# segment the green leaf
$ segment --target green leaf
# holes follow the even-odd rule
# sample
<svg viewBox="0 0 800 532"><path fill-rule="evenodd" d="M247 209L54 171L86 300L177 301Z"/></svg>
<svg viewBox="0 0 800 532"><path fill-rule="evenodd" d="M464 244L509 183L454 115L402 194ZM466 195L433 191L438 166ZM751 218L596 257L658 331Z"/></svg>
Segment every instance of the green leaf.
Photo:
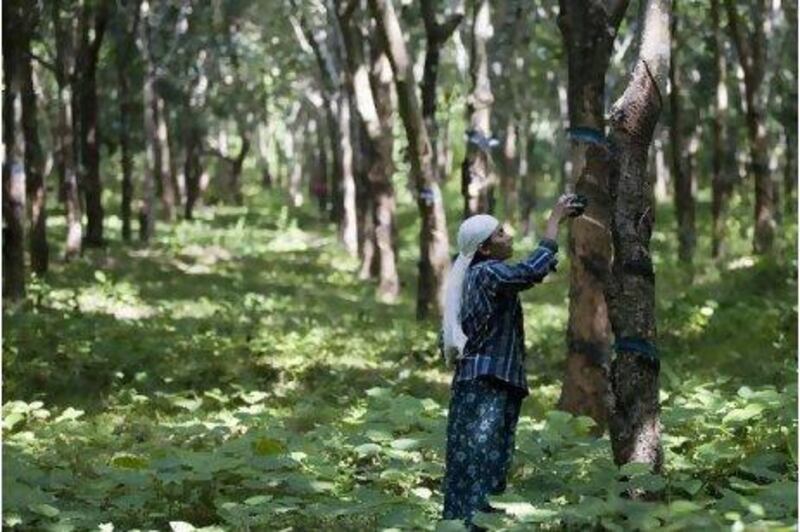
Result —
<svg viewBox="0 0 800 532"><path fill-rule="evenodd" d="M420 443L418 439L404 438L393 440L390 444L392 448L400 450L411 450L419 447Z"/></svg>
<svg viewBox="0 0 800 532"><path fill-rule="evenodd" d="M94 277L97 281L101 283L105 283L107 280L105 273L101 271L98 270L94 272Z"/></svg>
<svg viewBox="0 0 800 532"><path fill-rule="evenodd" d="M381 449L382 449L380 445L373 443L365 443L354 448L357 454L361 457L371 456L380 453Z"/></svg>
<svg viewBox="0 0 800 532"><path fill-rule="evenodd" d="M762 413L765 407L763 405L755 403L751 403L742 408L734 409L724 416L723 423L739 423L747 421L757 416Z"/></svg>
<svg viewBox="0 0 800 532"><path fill-rule="evenodd" d="M58 509L48 504L37 504L31 505L28 508L33 512L40 515L51 518L58 516L60 512Z"/></svg>
<svg viewBox="0 0 800 532"><path fill-rule="evenodd" d="M285 444L278 440L266 437L260 437L253 442L253 449L254 453L260 456L270 456L282 453L286 450Z"/></svg>
<svg viewBox="0 0 800 532"><path fill-rule="evenodd" d="M148 468L149 463L148 459L137 455L126 453L119 453L113 456L110 462L110 464L118 468L125 469L140 470Z"/></svg>
<svg viewBox="0 0 800 532"><path fill-rule="evenodd" d="M645 463L631 462L623 465L620 469L620 473L626 476L638 476L645 475L650 473L652 469L652 465Z"/></svg>
<svg viewBox="0 0 800 532"><path fill-rule="evenodd" d="M466 532L467 530L464 524L461 520L442 520L437 523L436 527L435 532Z"/></svg>
<svg viewBox="0 0 800 532"><path fill-rule="evenodd" d="M14 412L3 416L2 423L4 430L11 431L19 422L23 421L26 417L25 413L19 412Z"/></svg>

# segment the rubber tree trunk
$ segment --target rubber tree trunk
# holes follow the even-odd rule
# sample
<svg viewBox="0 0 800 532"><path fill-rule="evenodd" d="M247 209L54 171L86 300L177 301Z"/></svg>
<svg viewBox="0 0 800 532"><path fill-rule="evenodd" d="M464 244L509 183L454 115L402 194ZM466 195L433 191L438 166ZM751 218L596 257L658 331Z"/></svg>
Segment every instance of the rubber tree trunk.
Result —
<svg viewBox="0 0 800 532"><path fill-rule="evenodd" d="M493 34L489 0L478 0L475 4L472 28L471 65L472 93L467 97L467 112L469 123L470 138L462 165L462 193L464 200L464 219L479 213L493 212L494 188L495 177L490 167L490 148L489 140L492 136L491 127L491 107L494 101L489 74L489 65L487 45Z"/></svg>
<svg viewBox="0 0 800 532"><path fill-rule="evenodd" d="M363 30L353 16L339 17L347 55L350 83L360 122L363 158L366 164L365 185L362 196L363 221L360 225L363 238L360 277L364 279L377 276L379 280L376 297L383 302L395 302L399 292L399 285L393 241L394 225L394 194L391 179L394 167L392 157L393 141L392 136L391 67L377 39L372 40L371 61L367 62L364 51Z"/></svg>
<svg viewBox="0 0 800 532"><path fill-rule="evenodd" d="M765 25L766 0L756 0L755 8L751 12L754 29L753 33L749 34L737 12L735 3L731 0L725 0L730 31L744 75L745 95L745 116L750 154L750 165L755 185L755 206L754 210L755 224L753 247L754 253L761 254L769 253L773 248L776 226L774 217L773 188L768 163L768 150L763 83L764 78L766 49L764 23Z"/></svg>
<svg viewBox="0 0 800 532"><path fill-rule="evenodd" d="M232 162L230 183L231 187L231 193L235 204L239 206L244 205L244 199L242 191L242 172L244 161L251 147L251 134L245 124L238 124L238 130L241 141L239 152ZM302 205L302 194L299 201Z"/></svg>
<svg viewBox="0 0 800 532"><path fill-rule="evenodd" d="M24 139L24 156L26 187L26 197L29 204L30 227L29 244L31 267L32 271L41 276L47 272L49 261L49 250L46 231L46 189L44 183L44 157L38 133L38 117L36 93L34 86L32 65L29 53L23 53L20 58L21 89L22 107L22 127ZM26 38L26 52L30 47L30 38ZM33 26L27 29L33 30Z"/></svg>
<svg viewBox="0 0 800 532"><path fill-rule="evenodd" d="M202 148L202 131L194 124L190 124L187 128L185 144L185 153L184 172L186 183L186 201L184 207L184 218L187 220L192 220L196 203L198 198L200 181L200 176L202 171L200 159Z"/></svg>
<svg viewBox="0 0 800 532"><path fill-rule="evenodd" d="M604 109L605 79L618 27L627 7L627 1L602 3L577 2L561 0L558 20L568 60L568 80L567 95L569 126L574 132L590 132L583 135L573 134L569 143L569 177L565 189L585 195L589 203L584 215L571 221L569 227L570 285L566 368L558 407L573 414L589 416L596 421L600 433L605 428L607 413L604 399L608 386L605 369L609 359L611 329L604 292L609 275L611 255L610 224L612 207L608 189L610 166L610 151L605 142L605 113Z"/></svg>
<svg viewBox="0 0 800 532"><path fill-rule="evenodd" d="M713 101L711 150L712 226L712 258L716 259L724 254L724 243L726 234L725 225L725 215L727 200L731 190L731 181L725 176L725 140L727 136L725 117L728 112L728 96L726 76L726 62L724 52L724 42L720 23L719 0L710 0L710 15L714 64L714 74L715 96Z"/></svg>
<svg viewBox="0 0 800 532"><path fill-rule="evenodd" d="M383 47L392 66L400 116L406 133L411 170L421 222L419 242L420 246L419 274L417 300L417 319L424 319L432 315L441 316L442 310L444 281L449 268L449 244L445 212L433 162L432 150L416 91L413 67L408 55L403 34L391 0L370 0L369 3Z"/></svg>
<svg viewBox="0 0 800 532"><path fill-rule="evenodd" d="M519 189L521 182L519 174L519 149L521 116L528 110L527 102L523 102L525 90L522 74L525 70L525 52L520 50L520 44L528 37L525 33L525 7L521 1L499 3L495 18L500 23L500 30L489 50L489 60L493 67L492 85L495 96L503 104L497 106L494 120L495 128L504 131L500 161L500 186L504 220L513 226L517 225L519 206Z"/></svg>
<svg viewBox="0 0 800 532"><path fill-rule="evenodd" d="M378 279L377 298L382 302L395 303L399 295L399 280L396 261L395 222L395 199L392 178L394 167L392 156L394 142L393 131L394 115L392 103L392 75L391 66L387 57L377 44L373 48L373 55L370 73L370 84L374 98L377 116L380 126L379 135L376 141L376 163L369 173L376 246L378 254Z"/></svg>
<svg viewBox="0 0 800 532"><path fill-rule="evenodd" d="M175 212L176 194L172 172L171 153L168 138L168 128L166 103L162 97L155 92L154 97L154 104L153 113L156 125L156 164L158 168L156 175L160 195L161 213L165 221L175 221Z"/></svg>
<svg viewBox="0 0 800 532"><path fill-rule="evenodd" d="M436 7L434 0L421 0L420 5L425 31L426 47L422 83L421 81L422 111L429 134L437 177L440 182L446 179L448 172L446 139L439 139L439 128L436 118L437 101L436 88L440 61L441 49L459 25L464 17L463 13L456 13L451 15L445 20L441 24L437 22Z"/></svg>
<svg viewBox="0 0 800 532"><path fill-rule="evenodd" d="M80 99L81 147L80 167L85 196L87 221L85 243L86 247L98 247L104 245L103 232L104 211L102 203L102 183L100 175L99 130L97 86L96 74L100 48L102 44L108 17L107 3L100 2L95 6L88 4L84 6L81 15L82 19L81 46L79 52L78 74Z"/></svg>
<svg viewBox="0 0 800 532"><path fill-rule="evenodd" d="M3 297L13 301L25 298L25 229L26 189L24 163L24 143L21 129L22 115L22 105L20 92L22 55L27 38L21 30L23 15L21 3L17 1L4 6L3 13L3 123L3 141L5 153L2 169L2 211L4 224L2 253L3 259Z"/></svg>
<svg viewBox="0 0 800 532"><path fill-rule="evenodd" d="M51 5L51 13L56 41L56 82L58 87L57 98L58 117L57 122L57 132L60 148L60 166L66 217L67 230L64 255L65 260L70 261L81 254L82 246L82 210L79 191L75 146L77 120L73 113L73 88L71 80L74 74L75 58L72 32L69 27L65 28L62 19L60 2L54 1Z"/></svg>
<svg viewBox="0 0 800 532"><path fill-rule="evenodd" d="M661 442L659 391L659 363L654 351L656 336L655 309L655 276L649 248L655 214L651 182L647 170L647 154L660 114L667 83L670 58L670 0L648 0L642 10L640 49L630 80L623 94L613 107L610 118L614 168L611 174L610 185L612 200L612 230L614 250L612 273L607 286L609 313L616 341L616 353L610 367L609 426L614 459L617 464L636 462L649 464L655 472L660 471L663 461Z"/></svg>
<svg viewBox="0 0 800 532"><path fill-rule="evenodd" d="M145 151L146 156L142 187L142 198L139 210L139 237L142 242L147 242L154 235L156 219L156 188L157 176L160 171L160 166L157 125L155 84L156 76L156 66L151 52L149 10L144 3L140 13L140 38L144 63L143 106L144 111L143 116Z"/></svg>
<svg viewBox="0 0 800 532"><path fill-rule="evenodd" d="M123 60L124 56L120 54L120 58L117 62L117 78L119 90L120 134L119 140L120 144L120 159L122 172L121 195L120 213L122 225L122 237L125 242L130 242L132 237L131 220L133 193L133 178L132 174L133 164L131 149L130 129L132 125L133 108L132 95L127 69L130 62Z"/></svg>
<svg viewBox="0 0 800 532"><path fill-rule="evenodd" d="M682 102L681 88L682 80L678 74L677 59L677 51L680 47L678 28L678 0L674 0L671 27L672 45L669 72L670 89L669 100L672 121L670 129L670 142L672 165L672 175L675 187L674 199L677 224L678 244L678 254L679 258L691 272L694 253L696 246L695 213L695 206L692 182L693 176L687 155L688 149L684 144L685 132L681 108Z"/></svg>
<svg viewBox="0 0 800 532"><path fill-rule="evenodd" d="M537 204L537 190L535 174L530 169L530 155L533 151L535 138L531 138L527 117L521 121L518 132L519 136L518 178L520 185L520 217L523 236L529 236L531 229L531 218L533 210Z"/></svg>

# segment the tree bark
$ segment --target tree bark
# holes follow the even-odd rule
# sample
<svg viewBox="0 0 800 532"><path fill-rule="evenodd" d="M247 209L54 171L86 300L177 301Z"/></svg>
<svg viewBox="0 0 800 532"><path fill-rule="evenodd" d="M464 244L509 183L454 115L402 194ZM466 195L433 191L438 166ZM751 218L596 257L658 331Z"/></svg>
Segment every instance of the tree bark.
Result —
<svg viewBox="0 0 800 532"><path fill-rule="evenodd" d="M235 204L240 206L244 204L244 200L242 190L241 178L244 160L249 152L251 144L250 133L245 124L239 124L238 127L241 143L239 152L232 162L231 177L231 192ZM300 201L302 204L302 195Z"/></svg>
<svg viewBox="0 0 800 532"><path fill-rule="evenodd" d="M85 195L87 222L85 245L89 247L99 247L104 244L103 233L104 210L102 204L102 183L99 171L100 156L99 151L99 129L97 87L96 74L100 48L102 44L108 17L107 3L101 2L94 6L88 4L84 5L81 13L82 21L81 44L78 56L78 83L80 98L81 142L80 173Z"/></svg>
<svg viewBox="0 0 800 532"><path fill-rule="evenodd" d="M46 231L46 189L44 183L44 157L38 133L38 118L36 89L34 83L30 52L31 35L38 23L38 13L34 8L28 16L25 30L25 50L20 57L22 120L22 127L24 139L24 160L26 184L26 198L29 203L30 213L30 225L29 246L32 271L41 276L47 272L49 261L49 250Z"/></svg>
<svg viewBox="0 0 800 532"><path fill-rule="evenodd" d="M64 257L68 262L82 253L82 209L80 197L75 149L78 125L77 117L73 113L75 100L73 90L73 83L75 67L74 33L71 27L65 28L61 20L61 1L54 0L51 6L51 13L56 41L56 80L58 87L58 134L60 148L60 168L63 172L61 178L65 203L67 232Z"/></svg>
<svg viewBox="0 0 800 532"><path fill-rule="evenodd" d="M755 184L755 206L754 211L755 225L753 248L755 254L764 254L772 252L776 228L772 195L773 188L768 166L768 151L763 83L766 51L765 41L764 16L766 9L766 0L756 0L755 8L751 12L755 31L750 35L743 26L743 22L736 11L736 4L731 0L725 0L729 23L729 28L744 74L745 96L745 115L750 153L750 162Z"/></svg>
<svg viewBox="0 0 800 532"><path fill-rule="evenodd" d="M132 237L131 220L133 193L133 179L132 175L133 165L130 135L129 129L132 123L133 107L131 90L126 69L129 64L130 55L124 56L119 53L117 64L117 77L119 89L120 135L120 159L122 172L121 199L120 211L122 226L122 237L125 242L130 242Z"/></svg>
<svg viewBox="0 0 800 532"><path fill-rule="evenodd" d="M140 39L145 69L143 91L143 114L146 161L143 177L142 192L142 198L139 210L139 234L141 242L148 242L155 232L156 214L156 184L160 170L160 165L157 127L155 82L156 78L156 67L152 53L151 47L149 7L148 3L143 3L140 12Z"/></svg>
<svg viewBox="0 0 800 532"><path fill-rule="evenodd" d="M21 88L21 65L26 42L29 38L26 34L22 22L24 15L22 3L15 1L3 6L3 110L3 141L5 153L2 169L3 250L3 297L13 301L22 299L25 295L25 222L26 196L24 143L21 129L22 115Z"/></svg>
<svg viewBox="0 0 800 532"><path fill-rule="evenodd" d="M715 87L714 108L712 126L712 158L711 162L712 174L712 258L716 259L724 254L725 228L725 214L727 199L730 193L731 186L730 179L726 178L724 170L726 129L725 117L728 111L728 97L726 75L726 64L724 52L724 43L720 23L719 0L710 0L710 15L712 30L712 45L714 60L714 83Z"/></svg>
<svg viewBox="0 0 800 532"><path fill-rule="evenodd" d="M494 100L489 75L487 44L493 35L489 0L478 0L475 4L472 28L471 63L472 92L467 99L467 111L470 125L469 130L470 138L475 140L468 140L466 153L462 166L462 194L464 198L464 219L479 213L493 212L493 201L495 177L490 167L489 157L491 148L488 140L492 137L490 117L492 104Z"/></svg>
<svg viewBox="0 0 800 532"><path fill-rule="evenodd" d="M675 190L674 200L677 224L678 242L678 257L691 270L696 242L695 219L695 208L692 185L693 173L688 163L687 150L683 143L685 134L681 111L681 80L676 68L677 56L677 51L680 47L677 29L678 17L678 0L674 0L671 24L672 46L669 67L670 92L669 98L672 121L670 129L670 143L672 163L672 175L674 180Z"/></svg>
<svg viewBox="0 0 800 532"><path fill-rule="evenodd" d="M432 158L432 150L424 120L416 93L413 66L409 58L402 31L391 0L370 0L369 4L384 48L393 70L400 114L407 136L412 179L416 188L417 203L421 218L419 276L417 300L417 318L422 319L429 317L432 312L440 316L442 311L444 282L449 266L449 247L445 211Z"/></svg>
<svg viewBox="0 0 800 532"><path fill-rule="evenodd" d="M662 96L666 89L670 57L670 0L649 0L643 5L639 56L632 71L632 77L623 94L613 107L610 117L612 145L615 153L610 182L613 211L611 228L613 237L614 257L607 292L610 318L616 341L616 354L610 367L609 426L614 459L617 464L636 462L649 464L657 473L663 464L663 452L660 441L659 362L654 352L656 335L655 312L655 276L649 249L655 211L650 180L647 175L647 154L662 107Z"/></svg>
<svg viewBox="0 0 800 532"><path fill-rule="evenodd" d="M370 78L380 129L376 145L377 152L376 163L369 175L370 179L371 199L375 229L375 240L378 253L378 276L379 280L377 296L380 301L388 303L395 303L399 295L399 280L396 263L395 222L395 201L392 177L394 166L392 157L394 140L393 135L392 76L391 65L386 55L377 44L374 40Z"/></svg>
<svg viewBox="0 0 800 532"><path fill-rule="evenodd" d="M447 161L445 150L445 139L439 139L439 130L436 118L436 89L441 49L459 25L464 17L463 13L455 13L441 23L437 23L436 6L434 0L422 0L420 5L425 31L426 44L425 57L421 87L423 117L429 133L437 179L440 183L445 179L448 172Z"/></svg>
<svg viewBox="0 0 800 532"><path fill-rule="evenodd" d="M529 170L530 166L529 159L533 150L535 139L530 138L529 124L527 119L523 119L519 128L519 146L518 169L518 178L520 185L520 205L519 205L523 236L529 236L531 227L531 218L532 212L537 203L537 191L535 174Z"/></svg>
<svg viewBox="0 0 800 532"><path fill-rule="evenodd" d="M187 220L193 220L194 208L198 198L200 181L200 175L202 171L200 160L200 156L202 149L202 134L199 128L193 124L189 124L186 134L184 172L186 183L186 200L184 208L184 218Z"/></svg>
<svg viewBox="0 0 800 532"><path fill-rule="evenodd" d="M569 146L569 181L564 189L585 195L589 199L585 215L571 221L569 227L570 279L570 301L567 331L567 360L561 395L558 404L560 409L579 415L591 416L597 423L599 433L605 426L608 417L604 399L608 385L605 368L609 358L610 328L604 290L609 274L611 255L610 223L611 219L611 199L609 195L610 152L605 140L605 117L604 108L605 78L618 28L627 6L628 1L591 3L561 0L558 22L567 52L568 66L568 107L569 125L573 133Z"/></svg>
<svg viewBox="0 0 800 532"><path fill-rule="evenodd" d="M156 163L159 169L155 174L158 180L163 219L170 222L175 220L175 203L176 193L174 184L175 180L172 172L171 153L168 138L168 122L166 118L167 113L166 104L163 98L155 92L153 113L156 126Z"/></svg>

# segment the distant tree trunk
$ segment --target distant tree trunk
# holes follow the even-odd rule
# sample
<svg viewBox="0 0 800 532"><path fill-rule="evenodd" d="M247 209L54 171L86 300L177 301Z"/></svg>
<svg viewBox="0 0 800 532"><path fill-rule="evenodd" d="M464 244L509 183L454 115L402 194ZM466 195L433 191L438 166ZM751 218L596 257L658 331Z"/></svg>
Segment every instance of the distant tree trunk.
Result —
<svg viewBox="0 0 800 532"><path fill-rule="evenodd" d="M728 16L730 33L735 46L744 75L745 93L745 117L750 148L750 162L755 184L755 226L753 246L754 253L761 254L769 253L773 247L775 232L774 206L772 197L773 189L768 166L768 148L765 115L764 91L762 85L764 79L766 50L764 20L766 9L766 0L756 0L756 4L751 12L754 28L752 36L747 32L737 12L735 3L731 0L725 0Z"/></svg>
<svg viewBox="0 0 800 532"><path fill-rule="evenodd" d="M518 199L516 174L518 153L517 141L518 143L517 125L513 116L507 120L503 148L503 177L501 185L504 219L513 226L517 220L517 211Z"/></svg>
<svg viewBox="0 0 800 532"><path fill-rule="evenodd" d="M782 123L784 132L785 150L784 173L784 196L785 210L788 216L796 212L797 206L795 192L795 186L797 178L797 122L798 118L797 97L797 70L789 69L787 78L782 86L787 93L783 100ZM783 46L785 50L789 51L790 64L797 65L798 35L798 18L796 2L786 1L782 3L784 17L789 26L786 35L786 41Z"/></svg>
<svg viewBox="0 0 800 532"><path fill-rule="evenodd" d="M47 272L49 261L49 250L46 231L46 189L44 183L44 158L38 132L36 91L34 85L33 74L30 56L30 34L38 23L38 16L34 10L30 17L35 17L26 28L25 51L20 57L22 120L22 127L24 139L24 160L26 184L26 194L30 207L30 226L29 245L32 271L41 276Z"/></svg>
<svg viewBox="0 0 800 532"><path fill-rule="evenodd" d="M662 129L662 134L654 139L655 157L655 186L654 195L657 203L664 202L669 198L668 188L671 180L669 169L665 160L665 152L664 148L665 140L664 130ZM665 136L668 137L671 133L671 127Z"/></svg>
<svg viewBox="0 0 800 532"><path fill-rule="evenodd" d="M377 38L373 47L372 66L370 73L370 80L380 127L380 134L377 140L377 164L370 173L371 197L375 230L375 237L378 254L379 283L377 292L378 300L393 304L399 296L399 282L396 262L395 221L395 202L392 178L394 167L392 156L393 150L393 126L394 116L392 102L392 76L391 65L386 55L377 44Z"/></svg>
<svg viewBox="0 0 800 532"><path fill-rule="evenodd" d="M330 179L328 187L331 205L330 212L330 221L341 225L342 213L342 200L341 185L343 181L342 174L342 154L339 150L337 119L338 111L336 101L333 97L324 98L327 117L326 122L331 149L332 159L331 171L329 173Z"/></svg>
<svg viewBox="0 0 800 532"><path fill-rule="evenodd" d="M202 149L202 135L198 127L193 124L189 124L186 134L184 172L186 183L186 200L184 210L184 218L187 220L193 220L194 208L198 198L200 181L200 175L202 171L200 161L200 157Z"/></svg>
<svg viewBox="0 0 800 532"><path fill-rule="evenodd" d="M532 212L537 203L537 191L535 175L530 169L529 157L533 149L535 139L530 139L529 125L525 117L521 123L518 131L519 136L518 178L520 185L520 217L522 225L522 232L523 236L529 236L531 227L531 218Z"/></svg>
<svg viewBox="0 0 800 532"><path fill-rule="evenodd" d="M125 242L130 242L132 237L131 220L133 193L133 179L132 175L133 165L131 150L130 129L132 123L133 107L131 90L128 79L127 69L129 65L129 56L119 54L117 64L117 77L120 93L119 97L120 115L120 151L122 175L120 215L122 223L122 237Z"/></svg>
<svg viewBox="0 0 800 532"><path fill-rule="evenodd" d="M610 367L609 426L614 459L617 464L636 462L649 464L657 473L664 462L661 441L659 390L659 364L655 350L656 329L655 320L655 276L649 250L655 211L650 180L647 175L647 153L658 121L667 84L670 55L670 0L648 0L642 10L640 50L630 81L623 94L613 107L610 117L611 139L615 154L610 183L613 213L611 226L614 249L612 271L607 288L609 313L616 341L616 354Z"/></svg>
<svg viewBox="0 0 800 532"><path fill-rule="evenodd" d="M80 100L81 140L81 170L86 204L87 226L85 245L91 247L98 247L104 244L103 233L104 210L102 204L102 183L99 171L100 155L97 87L96 74L100 48L102 44L108 17L108 8L106 3L101 2L96 5L88 4L84 5L81 13L82 21L81 44L78 56L79 60L78 67Z"/></svg>
<svg viewBox="0 0 800 532"><path fill-rule="evenodd" d="M715 92L712 128L711 164L712 170L712 204L711 208L712 216L712 258L716 259L723 255L725 235L725 224L724 215L727 198L730 193L730 179L726 178L723 165L725 154L724 146L726 136L725 119L728 109L728 97L726 77L726 65L724 51L724 43L720 23L719 0L710 0L710 15L712 28L714 65L714 78Z"/></svg>
<svg viewBox="0 0 800 532"><path fill-rule="evenodd" d="M672 56L669 65L670 94L669 99L672 121L670 131L670 140L672 163L672 174L675 186L675 193L674 197L678 237L678 255L681 261L691 269L696 242L695 221L695 209L692 185L692 173L688 164L687 151L684 147L683 142L685 135L681 111L681 80L677 72L677 51L680 46L677 29L678 17L678 0L673 1L673 13L671 21L672 47L671 52Z"/></svg>
<svg viewBox="0 0 800 532"><path fill-rule="evenodd" d="M156 95L155 91L156 67L151 51L149 9L147 4L142 4L140 15L140 39L145 68L143 89L144 129L144 137L146 157L146 162L143 176L142 197L139 213L139 233L141 241L146 242L154 235L156 216L156 184L160 170L160 166L156 112Z"/></svg>
<svg viewBox="0 0 800 532"><path fill-rule="evenodd" d="M794 197L794 189L797 178L797 136L790 126L784 129L785 150L784 183L784 194L785 210L788 216L796 210L796 200Z"/></svg>
<svg viewBox="0 0 800 532"><path fill-rule="evenodd" d="M250 138L251 134L244 123L237 126L241 141L239 152L232 162L231 177L231 191L235 204L240 206L244 204L244 200L242 190L241 178L244 160L249 152L251 144Z"/></svg>
<svg viewBox="0 0 800 532"><path fill-rule="evenodd" d="M163 218L167 221L175 221L175 198L176 194L174 185L175 181L172 174L171 154L168 139L168 125L166 117L167 111L164 99L155 92L154 97L154 106L153 113L156 124L156 158L158 170L155 174L160 185L159 189Z"/></svg>
<svg viewBox="0 0 800 532"><path fill-rule="evenodd" d="M406 132L412 179L415 185L418 206L421 218L419 276L417 303L417 319L425 319L433 312L441 315L443 300L442 293L445 277L449 268L449 246L445 212L432 158L432 150L416 91L412 64L408 56L402 31L391 0L368 0L384 48L393 70L400 115Z"/></svg>
<svg viewBox="0 0 800 532"><path fill-rule="evenodd" d="M77 117L73 114L75 101L72 82L74 77L75 59L73 33L71 28L64 28L61 19L61 2L54 0L51 6L51 13L56 41L56 80L58 87L58 135L60 148L63 191L65 203L67 232L64 257L68 262L82 253L82 211L79 188L75 148L78 124Z"/></svg>
<svg viewBox="0 0 800 532"><path fill-rule="evenodd" d="M470 123L466 154L462 167L462 192L464 199L464 218L480 213L493 212L494 179L489 160L490 149L489 140L492 136L490 121L491 106L494 100L491 89L487 49L487 43L494 33L491 21L489 0L479 0L475 2L472 29L471 64L472 92L467 99L467 112Z"/></svg>
<svg viewBox="0 0 800 532"><path fill-rule="evenodd" d="M600 3L574 2L570 0L561 0L558 21L568 58L568 111L570 132L569 153L570 177L564 189L585 195L589 202L585 214L569 222L570 282L570 301L567 331L567 362L559 404L560 409L579 415L591 416L597 423L599 433L605 426L608 416L604 399L608 385L605 368L609 360L610 327L604 289L609 276L611 253L610 227L611 215L611 201L608 190L610 167L610 153L605 138L605 114L604 109L605 79L618 27L627 8L627 1Z"/></svg>
<svg viewBox="0 0 800 532"><path fill-rule="evenodd" d="M3 6L3 108L3 141L5 154L2 169L2 207L4 227L3 232L3 298L18 300L25 297L25 233L26 189L24 163L24 143L20 125L22 121L21 82L21 67L25 43L29 38L25 33L22 23L24 16L24 8L18 0Z"/></svg>
<svg viewBox="0 0 800 532"><path fill-rule="evenodd" d="M435 0L422 0L420 4L425 31L426 41L425 60L421 85L422 105L422 112L430 137L434 162L438 182L443 181L446 177L446 144L445 139L439 139L439 130L436 118L436 89L441 49L459 25L464 16L463 13L456 13L450 16L440 25L437 21Z"/></svg>
<svg viewBox="0 0 800 532"><path fill-rule="evenodd" d="M513 226L517 224L519 204L519 190L521 183L519 173L519 149L517 145L519 140L521 117L530 105L524 99L528 88L523 86L521 73L526 72L525 55L524 50L520 50L520 43L527 39L525 24L525 6L523 2L514 1L499 3L495 19L500 23L500 30L489 51L489 61L493 66L494 75L492 82L496 99L503 104L498 106L494 121L496 130L504 129L500 169L500 185L504 219Z"/></svg>

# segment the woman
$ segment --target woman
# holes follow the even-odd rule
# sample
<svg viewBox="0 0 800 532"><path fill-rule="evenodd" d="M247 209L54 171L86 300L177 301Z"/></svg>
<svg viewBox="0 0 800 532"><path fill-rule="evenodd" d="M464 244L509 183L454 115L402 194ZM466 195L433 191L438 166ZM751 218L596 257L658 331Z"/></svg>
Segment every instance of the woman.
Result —
<svg viewBox="0 0 800 532"><path fill-rule="evenodd" d="M518 293L542 281L547 274L555 269L558 246L556 242L559 225L566 217L581 214L584 204L574 195L562 195L550 215L545 234L539 245L525 260L513 265L505 262L513 253L512 238L494 216L474 215L461 224L458 235L459 254L448 276L442 337L444 356L455 364L447 426L446 469L443 485L444 499L443 519L463 519L469 527L476 510L490 511L487 495L503 493L514 449L514 437L522 400L529 394L524 367L525 354L522 310Z"/></svg>

